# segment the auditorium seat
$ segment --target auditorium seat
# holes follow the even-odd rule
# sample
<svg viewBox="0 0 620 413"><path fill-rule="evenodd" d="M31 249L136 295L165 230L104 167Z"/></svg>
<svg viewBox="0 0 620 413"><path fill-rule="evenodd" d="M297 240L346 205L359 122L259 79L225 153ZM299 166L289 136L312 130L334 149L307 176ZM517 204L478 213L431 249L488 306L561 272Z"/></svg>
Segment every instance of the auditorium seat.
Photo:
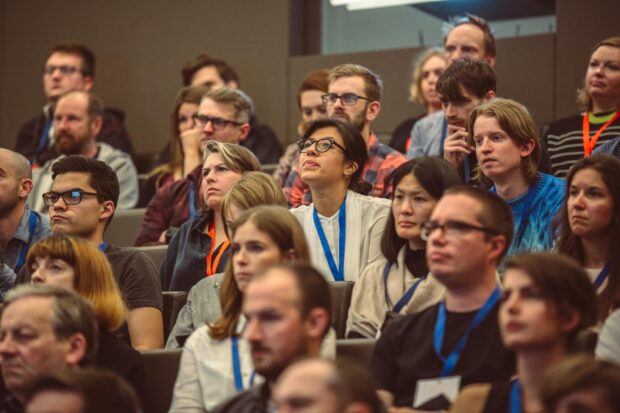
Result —
<svg viewBox="0 0 620 413"><path fill-rule="evenodd" d="M166 255L168 246L166 245L159 245L157 246L149 246L137 247L135 248L146 253L153 262L159 271L159 269Z"/></svg>
<svg viewBox="0 0 620 413"><path fill-rule="evenodd" d="M121 210L116 211L105 233L104 240L110 244L122 247L129 247L134 245L134 242L139 232L145 211L145 208L135 208L137 209Z"/></svg>
<svg viewBox="0 0 620 413"><path fill-rule="evenodd" d="M179 366L182 349L177 349L173 350L155 350L140 352L144 361L146 377L146 386L144 406L144 413L167 413L172 401L173 390Z"/></svg>
<svg viewBox="0 0 620 413"><path fill-rule="evenodd" d="M175 323L179 313L187 301L188 293L184 291L162 291L163 299L163 311L164 333L165 342L166 341Z"/></svg>
<svg viewBox="0 0 620 413"><path fill-rule="evenodd" d="M358 338L356 339L348 339L344 340L340 339L336 341L336 358L345 357L357 361L364 366L369 366L376 339Z"/></svg>
<svg viewBox="0 0 620 413"><path fill-rule="evenodd" d="M345 337L346 324L349 306L350 306L352 291L354 283L351 281L344 281L342 282L329 282L330 288L332 304L332 326L336 332L338 338L340 339Z"/></svg>

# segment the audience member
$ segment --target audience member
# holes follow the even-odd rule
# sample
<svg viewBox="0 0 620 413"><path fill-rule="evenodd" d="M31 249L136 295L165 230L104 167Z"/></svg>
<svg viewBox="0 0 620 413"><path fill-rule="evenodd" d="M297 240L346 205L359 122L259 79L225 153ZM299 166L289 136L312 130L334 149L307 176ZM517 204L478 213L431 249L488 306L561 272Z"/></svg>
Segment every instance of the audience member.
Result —
<svg viewBox="0 0 620 413"><path fill-rule="evenodd" d="M205 54L200 54L185 64L182 70L183 86L190 86L203 85L215 90L223 87L227 87L235 90L239 88L239 78L235 70L226 62L209 56ZM253 152L262 164L276 164L282 155L282 148L275 132L267 125L260 123L254 113L254 109L252 108L249 121L250 126L250 130L248 134L239 144Z"/></svg>
<svg viewBox="0 0 620 413"><path fill-rule="evenodd" d="M136 246L168 243L178 228L189 219L199 218L201 197L198 191L201 186L203 165L201 163L182 179L178 181L169 183L158 189L155 195L148 204L139 234L135 242ZM194 127L200 130L200 150L204 154L207 143L211 140L228 143L239 144L249 133L250 127L248 123L251 111L251 104L245 94L240 91L227 88L221 88L210 91L202 98L198 113L194 118Z"/></svg>
<svg viewBox="0 0 620 413"><path fill-rule="evenodd" d="M0 318L0 366L5 387L8 392L0 402L0 412L22 412L27 399L28 387L33 380L40 376L63 368L92 365L96 359L98 335L96 318L92 308L87 302L71 291L53 286L36 285L38 286L19 286L8 293Z"/></svg>
<svg viewBox="0 0 620 413"><path fill-rule="evenodd" d="M394 189L392 203L392 212L388 217L381 241L381 252L385 258L368 266L354 285L347 321L347 337L363 337L372 338L377 336L386 318L386 313L395 314L408 314L420 311L436 303L442 298L444 289L428 271L426 260L426 244L421 238L422 226L428 219L445 189L462 183L458 174L448 162L439 158L422 157L408 161L396 170L393 177Z"/></svg>
<svg viewBox="0 0 620 413"><path fill-rule="evenodd" d="M395 130L392 135L389 146L404 154L409 151L412 142L411 133L414 126L417 121L426 116L441 110L441 102L435 90L435 86L439 77L447 67L447 62L444 56L444 51L436 48L429 48L419 53L416 57L414 64L412 80L409 98L410 101L424 106L424 111L422 115L409 118L403 121Z"/></svg>
<svg viewBox="0 0 620 413"><path fill-rule="evenodd" d="M170 139L168 148L170 160L166 163L157 158L146 180L141 186L138 207L145 207L155 194L156 190L168 183L180 180L202 163L202 149L200 143L200 131L195 127L194 118L198 111L198 107L202 98L210 89L204 86L189 86L182 88L177 94L174 109L171 116L171 124Z"/></svg>
<svg viewBox="0 0 620 413"><path fill-rule="evenodd" d="M606 318L598 337L595 350L596 358L614 363L620 366L620 309L616 309Z"/></svg>
<svg viewBox="0 0 620 413"><path fill-rule="evenodd" d="M618 245L620 245L620 160L608 155L596 155L577 161L570 170L567 179L566 198L561 216L560 233L557 243L557 252L573 257L582 265L588 274L598 294L599 321L603 321L617 304L620 298L620 257L618 253Z"/></svg>
<svg viewBox="0 0 620 413"><path fill-rule="evenodd" d="M15 151L20 153L26 157L36 166L42 166L49 160L55 158L59 155L54 147L55 129L53 122L55 111L55 106L60 96L70 91L75 90L88 92L94 87L95 67L95 54L84 45L77 43L65 43L54 45L48 56L43 69L43 90L47 101L41 113L30 120L21 127L16 140ZM131 139L123 123L125 116L123 112L117 109L109 108L102 109L102 117L100 130L96 137L97 142L102 142L126 153L133 157L133 149Z"/></svg>
<svg viewBox="0 0 620 413"><path fill-rule="evenodd" d="M120 185L119 201L117 205L118 209L130 209L136 205L138 198L138 181L136 169L129 155L102 142L96 142L96 138L101 129L103 114L103 104L98 97L88 92L78 91L71 91L60 96L57 101L53 120L54 134L54 146L60 157L49 160L40 168L35 170L33 176L34 187L28 204L37 211L45 211L46 207L41 196L48 191L52 185L53 165L61 158L66 155L81 155L85 157L99 160L109 165L116 174Z"/></svg>
<svg viewBox="0 0 620 413"><path fill-rule="evenodd" d="M499 197L482 189L465 186L448 188L433 211L430 220L424 225L422 234L427 243L426 255L430 272L446 287L444 301L423 311L394 320L383 332L375 347L371 365L379 387L379 394L388 406L405 406L423 410L445 410L456 397L460 387L473 383L507 381L514 371L514 359L501 342L497 319L500 295L496 267L509 246L513 231L511 210Z"/></svg>
<svg viewBox="0 0 620 413"><path fill-rule="evenodd" d="M46 217L35 211L29 209L25 203L32 188L32 176L30 164L24 156L4 148L0 148L0 285L0 299L15 283L16 275L24 264L27 253L32 244L42 238L48 236L51 232L49 221Z"/></svg>
<svg viewBox="0 0 620 413"><path fill-rule="evenodd" d="M322 96L323 101L326 105L329 118L341 120L348 123L360 133L366 145L367 155L367 161L364 168L360 168L364 179L372 184L371 196L390 198L388 179L391 173L406 160L401 154L386 145L382 144L371 130L371 123L378 117L381 107L381 101L383 85L379 76L363 66L351 64L344 64L330 69L328 93ZM295 207L312 203L312 198L310 189L300 177L299 169L290 172L284 191L290 206Z"/></svg>
<svg viewBox="0 0 620 413"><path fill-rule="evenodd" d="M360 365L351 361L341 361L335 362L324 359L307 359L295 363L289 367L281 374L274 391L274 402L277 413L313 412L330 413L385 413L385 408L376 394L368 370Z"/></svg>
<svg viewBox="0 0 620 413"><path fill-rule="evenodd" d="M578 98L581 108L585 112L555 121L549 127L545 140L548 156L548 168L553 175L563 178L567 176L572 165L581 158L590 156L594 149L620 135L620 36L614 36L606 39L596 44L592 51L585 78L583 88L578 91Z"/></svg>
<svg viewBox="0 0 620 413"><path fill-rule="evenodd" d="M516 354L517 377L509 382L478 384L465 388L451 409L451 413L500 412L532 412L543 411L540 390L545 374L567 356L571 343L576 337L578 332L596 323L595 294L587 275L574 260L563 256L545 253L519 255L508 260L504 280L504 289L500 306L499 323L504 345Z"/></svg>
<svg viewBox="0 0 620 413"><path fill-rule="evenodd" d="M222 200L226 194L241 177L244 172L260 170L260 164L254 155L247 149L235 144L210 141L206 145L200 192L203 196L205 207L201 216L189 220L182 225L170 241L165 258L159 270L163 291L187 291L203 278L222 272L228 259L229 241L225 232L224 221L221 211Z"/></svg>
<svg viewBox="0 0 620 413"><path fill-rule="evenodd" d="M355 281L367 265L381 259L380 240L389 212L389 202L384 199L366 196L372 186L362 178L362 172L368 160L366 145L361 135L351 124L335 119L326 119L314 122L307 129L299 143L301 154L299 168L301 178L311 191L313 202L310 206L303 205L291 210L303 227L310 246L311 262L328 280L341 281Z"/></svg>
<svg viewBox="0 0 620 413"><path fill-rule="evenodd" d="M540 160L541 152L535 122L525 107L512 100L498 98L482 104L473 111L468 122L468 141L475 149L478 165L475 172L477 180L487 185L492 184L491 190L506 202L512 209L515 228L515 234L506 256L511 256L521 252L529 252L549 250L553 247L554 235L552 225L564 202L565 182L558 178L538 172L537 167Z"/></svg>
<svg viewBox="0 0 620 413"><path fill-rule="evenodd" d="M329 71L326 69L320 69L310 72L302 82L297 92L297 102L301 115L301 119L297 129L298 136L302 136L308 124L315 120L327 118L327 109L325 104L322 100L322 95L328 92L328 77ZM284 154L280 159L276 169L273 173L274 177L281 186L284 186L291 171L297 167L299 160L299 150L296 141L287 146Z"/></svg>
<svg viewBox="0 0 620 413"><path fill-rule="evenodd" d="M261 274L257 274L248 282L243 302L243 314L247 321L244 336L249 344L255 372L264 378L265 382L240 393L214 410L215 413L265 413L272 410L271 391L281 373L299 357L315 357L319 355L323 339L329 330L331 318L331 303L329 287L323 276L306 263L292 264L275 266Z"/></svg>
<svg viewBox="0 0 620 413"><path fill-rule="evenodd" d="M26 413L138 413L142 411L136 394L126 382L113 373L91 369L72 370L64 369L39 378L28 388L27 397Z"/></svg>
<svg viewBox="0 0 620 413"><path fill-rule="evenodd" d="M211 305L221 306L221 313L217 319L209 320L190 335L184 347L180 367L175 386L171 412L194 410L199 409L211 411L213 407L226 400L236 393L252 386L255 380L250 357L250 343L241 336L247 327L247 319L242 314L242 303L249 282L259 273L276 264L293 260L304 262L308 262L308 249L301 229L292 216L284 208L263 206L245 211L232 226L233 256L221 280L218 301L216 291L210 291ZM231 351L233 356L231 365Z"/></svg>
<svg viewBox="0 0 620 413"><path fill-rule="evenodd" d="M596 361L591 356L581 355L570 358L551 370L542 386L541 395L545 412L554 413L572 413L576 412L591 413L617 413L620 405L620 366L603 361Z"/></svg>
<svg viewBox="0 0 620 413"><path fill-rule="evenodd" d="M95 366L112 370L130 382L135 390L143 399L144 395L145 375L144 365L139 353L112 334L126 324L126 312L122 297L107 259L99 249L86 239L60 234L55 234L34 244L27 256L26 264L31 274L31 282L35 284L49 284L75 291L83 298L92 304L99 324L98 351Z"/></svg>
<svg viewBox="0 0 620 413"><path fill-rule="evenodd" d="M53 181L51 191L44 194L43 198L48 210L53 232L79 236L88 240L104 252L109 261L125 303L129 310L127 317L128 331L123 331L122 337L138 351L163 347L163 328L161 287L155 266L146 253L130 248L123 248L108 244L103 240L105 229L113 217L119 192L118 180L113 170L103 162L80 156L67 156L56 162L52 167ZM21 282L30 281L30 273L20 274Z"/></svg>
<svg viewBox="0 0 620 413"><path fill-rule="evenodd" d="M219 288L224 274L219 273L209 277L203 278L190 289L186 303L180 311L174 326L167 340L166 348L178 348L189 335L206 321L213 322L221 315L220 303L218 295ZM224 221L227 237L231 238L229 229L242 212L248 209L262 205L273 205L286 206L286 201L281 189L272 177L262 172L251 171L244 174L238 182L226 194L222 202L221 211Z"/></svg>

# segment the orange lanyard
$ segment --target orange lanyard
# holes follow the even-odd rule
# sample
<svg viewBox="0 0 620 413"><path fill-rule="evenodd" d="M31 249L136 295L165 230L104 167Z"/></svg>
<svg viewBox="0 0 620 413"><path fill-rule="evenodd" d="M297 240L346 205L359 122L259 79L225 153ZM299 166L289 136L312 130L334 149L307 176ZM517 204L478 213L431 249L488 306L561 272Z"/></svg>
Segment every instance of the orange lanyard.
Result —
<svg viewBox="0 0 620 413"><path fill-rule="evenodd" d="M605 129L612 123L620 117L620 112L616 112L613 117L602 126L598 130L590 139L589 123L589 119L588 112L584 113L582 130L583 136L583 143L584 153L585 157L589 157L594 149L597 142L600 136Z"/></svg>
<svg viewBox="0 0 620 413"><path fill-rule="evenodd" d="M220 260L222 256L227 249L230 243L228 239L227 239L222 243L218 253L213 260L213 253L216 247L215 244L216 236L214 223L213 222L209 224L209 229L208 234L211 239L211 243L209 252L206 258L206 276L208 277L215 274L217 270Z"/></svg>

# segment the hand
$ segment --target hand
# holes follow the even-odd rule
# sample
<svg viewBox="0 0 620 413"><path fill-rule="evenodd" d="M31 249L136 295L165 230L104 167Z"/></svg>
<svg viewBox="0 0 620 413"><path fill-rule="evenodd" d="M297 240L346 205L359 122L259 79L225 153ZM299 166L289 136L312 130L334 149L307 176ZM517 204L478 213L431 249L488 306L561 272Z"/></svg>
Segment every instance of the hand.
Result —
<svg viewBox="0 0 620 413"><path fill-rule="evenodd" d="M200 142L201 130L198 128L191 128L181 132L180 137L182 147L185 154L192 153L200 153Z"/></svg>
<svg viewBox="0 0 620 413"><path fill-rule="evenodd" d="M467 141L468 135L464 127L457 126L448 126L448 135L444 142L444 153L443 157L453 165L457 170L461 165L465 157L470 154L471 150Z"/></svg>

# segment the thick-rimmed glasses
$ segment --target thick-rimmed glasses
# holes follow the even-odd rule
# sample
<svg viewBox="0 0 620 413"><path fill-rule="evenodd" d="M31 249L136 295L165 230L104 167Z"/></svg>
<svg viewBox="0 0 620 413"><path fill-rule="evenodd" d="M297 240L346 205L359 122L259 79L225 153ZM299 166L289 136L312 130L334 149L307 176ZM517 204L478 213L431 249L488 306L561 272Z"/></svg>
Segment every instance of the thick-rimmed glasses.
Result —
<svg viewBox="0 0 620 413"><path fill-rule="evenodd" d="M61 75L66 76L68 76L79 71L80 72L82 72L78 67L66 65L46 65L43 70L43 73L47 75L53 75L53 74L56 70L60 70Z"/></svg>
<svg viewBox="0 0 620 413"><path fill-rule="evenodd" d="M214 117L203 115L199 115L197 114L192 117L194 121L198 127L203 128L205 127L207 123L211 122L213 129L218 131L224 129L229 123L236 126L240 126L244 123L239 122L218 117Z"/></svg>
<svg viewBox="0 0 620 413"><path fill-rule="evenodd" d="M62 198L66 205L74 205L79 204L82 200L84 196L98 196L99 194L91 192L87 192L80 189L72 189L67 191L61 192L56 192L52 191L42 194L43 200L45 205L49 207L53 205L62 197Z"/></svg>
<svg viewBox="0 0 620 413"><path fill-rule="evenodd" d="M457 238L466 234L472 231L478 231L493 235L498 235L498 232L489 228L478 226L455 220L449 220L442 224L441 224L436 221L429 221L424 224L420 235L423 240L427 241L432 233L437 229L441 230L443 236L447 238Z"/></svg>
<svg viewBox="0 0 620 413"><path fill-rule="evenodd" d="M312 146L315 146L317 152L322 153L326 152L334 146L339 147L343 152L347 152L345 148L336 142L334 138L328 137L316 140L312 139L299 140L297 143L300 153L305 153L309 151Z"/></svg>
<svg viewBox="0 0 620 413"><path fill-rule="evenodd" d="M355 105L358 101L360 99L368 101L372 101L371 99L351 93L347 93L339 95L331 93L321 95L322 102L327 105L334 105L339 98L344 106L351 106Z"/></svg>

